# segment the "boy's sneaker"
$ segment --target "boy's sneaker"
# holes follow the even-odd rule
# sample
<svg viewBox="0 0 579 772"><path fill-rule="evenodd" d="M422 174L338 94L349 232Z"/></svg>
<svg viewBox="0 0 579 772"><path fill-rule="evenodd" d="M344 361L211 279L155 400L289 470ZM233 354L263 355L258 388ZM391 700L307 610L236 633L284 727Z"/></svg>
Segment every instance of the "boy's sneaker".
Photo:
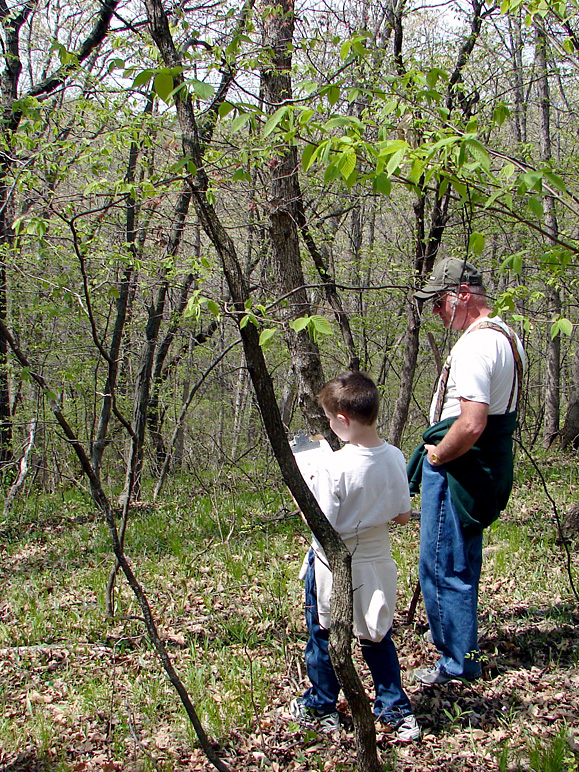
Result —
<svg viewBox="0 0 579 772"><path fill-rule="evenodd" d="M394 730L399 740L403 742L409 742L419 740L421 736L421 730L414 715L411 714L406 716L402 719L401 723L396 726Z"/></svg>
<svg viewBox="0 0 579 772"><path fill-rule="evenodd" d="M340 729L340 720L338 712L323 713L315 709L304 705L303 698L299 697L292 700L289 707L291 716L302 726L307 728L316 729L325 733L330 733Z"/></svg>

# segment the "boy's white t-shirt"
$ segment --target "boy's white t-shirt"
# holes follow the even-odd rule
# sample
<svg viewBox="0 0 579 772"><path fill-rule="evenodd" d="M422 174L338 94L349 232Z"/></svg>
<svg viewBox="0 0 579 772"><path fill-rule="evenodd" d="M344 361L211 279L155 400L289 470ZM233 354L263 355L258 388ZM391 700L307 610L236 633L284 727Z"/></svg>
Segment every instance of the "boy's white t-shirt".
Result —
<svg viewBox="0 0 579 772"><path fill-rule="evenodd" d="M344 538L387 523L398 515L409 511L411 507L405 460L401 450L385 442L378 447L364 448L348 444L341 449L324 457L323 463L311 481L311 488L322 510L336 531Z"/></svg>
<svg viewBox="0 0 579 772"><path fill-rule="evenodd" d="M489 415L501 415L516 409L516 404L508 405L516 372L516 368L510 342L505 335L491 328L486 328L470 330L482 321L492 321L508 331L508 327L499 316L477 320L467 329L454 346L450 354L450 369L442 412L440 420L460 415L460 398L489 405ZM430 423L434 423L438 391L437 387L430 408ZM517 338L517 344L524 366L525 356L521 341Z"/></svg>
<svg viewBox="0 0 579 772"><path fill-rule="evenodd" d="M308 482L323 512L344 541L352 556L354 634L363 639L379 642L392 626L396 598L397 568L391 557L388 524L395 517L410 510L410 498L404 457L399 449L385 442L376 448L363 448L349 444L323 458L323 462ZM314 538L312 546L315 554L315 571L318 617L322 627L329 628L331 620L332 575L322 548ZM307 556L301 571L303 578L307 565Z"/></svg>

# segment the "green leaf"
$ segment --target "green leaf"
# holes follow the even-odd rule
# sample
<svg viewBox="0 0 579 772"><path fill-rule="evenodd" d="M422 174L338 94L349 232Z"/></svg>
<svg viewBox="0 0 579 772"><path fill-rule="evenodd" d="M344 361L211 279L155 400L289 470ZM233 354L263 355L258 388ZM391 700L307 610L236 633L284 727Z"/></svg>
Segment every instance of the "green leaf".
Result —
<svg viewBox="0 0 579 772"><path fill-rule="evenodd" d="M350 178L356 167L356 162L357 160L355 151L353 149L349 149L342 153L338 161L337 165L341 173L346 181Z"/></svg>
<svg viewBox="0 0 579 772"><path fill-rule="evenodd" d="M262 347L266 345L276 333L276 329L272 328L264 329L260 332L259 340L259 345Z"/></svg>
<svg viewBox="0 0 579 772"><path fill-rule="evenodd" d="M509 162L504 165L500 171L499 176L507 180L511 178L515 171L515 166Z"/></svg>
<svg viewBox="0 0 579 772"><path fill-rule="evenodd" d="M336 104L340 97L340 87L333 85L328 89L327 93L327 97L330 104L332 106Z"/></svg>
<svg viewBox="0 0 579 772"><path fill-rule="evenodd" d="M523 265L523 253L518 253L513 256L511 265L512 269L519 277L522 273Z"/></svg>
<svg viewBox="0 0 579 772"><path fill-rule="evenodd" d="M544 171L544 177L551 186L557 189L562 192L566 192L567 188L563 180L557 175L549 171Z"/></svg>
<svg viewBox="0 0 579 772"><path fill-rule="evenodd" d="M262 134L263 138L268 137L285 116L290 108L286 104L276 110L274 114L269 118L265 124Z"/></svg>
<svg viewBox="0 0 579 772"><path fill-rule="evenodd" d="M558 334L562 333L568 336L572 335L573 328L573 324L569 319L561 317L554 322L551 327L550 334L553 340Z"/></svg>
<svg viewBox="0 0 579 772"><path fill-rule="evenodd" d="M395 100L391 100L383 105L382 111L384 115L388 115L396 111L398 107L398 102Z"/></svg>
<svg viewBox="0 0 579 772"><path fill-rule="evenodd" d="M168 104L169 97L174 88L174 83L173 76L168 72L160 72L155 75L153 86L155 92L164 102Z"/></svg>
<svg viewBox="0 0 579 772"><path fill-rule="evenodd" d="M490 157L487 151L479 141L474 139L465 140L465 144L473 158L477 161L488 171L490 170Z"/></svg>
<svg viewBox="0 0 579 772"><path fill-rule="evenodd" d="M220 118L224 118L234 109L234 105L229 102L224 102L219 105L218 112Z"/></svg>
<svg viewBox="0 0 579 772"><path fill-rule="evenodd" d="M543 206L541 200L534 196L529 198L527 204L532 213L538 218L541 219L543 218L544 214Z"/></svg>
<svg viewBox="0 0 579 772"><path fill-rule="evenodd" d="M474 232L470 234L469 241L469 252L476 254L481 254L484 248L485 240L484 234Z"/></svg>
<svg viewBox="0 0 579 772"><path fill-rule="evenodd" d="M486 209L489 207L503 194L503 190L499 188L492 193L486 200L483 208Z"/></svg>
<svg viewBox="0 0 579 772"><path fill-rule="evenodd" d="M317 146L313 144L308 144L305 148L302 154L302 168L306 171L309 169L313 162L314 153L317 149Z"/></svg>
<svg viewBox="0 0 579 772"><path fill-rule="evenodd" d="M323 335L329 335L333 334L332 324L324 317L320 315L314 315L310 317L310 326L315 330L316 334Z"/></svg>
<svg viewBox="0 0 579 772"><path fill-rule="evenodd" d="M387 165L386 170L388 176L393 176L392 175L398 168L405 156L406 152L406 148L402 148L394 153L390 159Z"/></svg>
<svg viewBox="0 0 579 772"><path fill-rule="evenodd" d="M295 332L300 332L308 326L310 317L306 316L304 317L300 317L290 322L289 325Z"/></svg>
<svg viewBox="0 0 579 772"><path fill-rule="evenodd" d="M215 90L211 84L195 79L190 80L192 81L188 81L191 85L196 95L202 99L207 100L211 99L213 97Z"/></svg>
<svg viewBox="0 0 579 772"><path fill-rule="evenodd" d="M529 190L535 190L540 193L542 193L542 186L543 170L534 170L525 173L521 178L519 189L519 193L524 193Z"/></svg>
<svg viewBox="0 0 579 772"><path fill-rule="evenodd" d="M439 68L433 68L426 74L426 82L429 89L434 89L438 81L441 77L448 79L446 71Z"/></svg>
<svg viewBox="0 0 579 772"><path fill-rule="evenodd" d="M419 183L423 173L425 166L425 162L421 159L414 159L410 170L407 175L409 180L417 185Z"/></svg>
<svg viewBox="0 0 579 772"><path fill-rule="evenodd" d="M503 103L499 103L493 110L493 120L498 126L502 126L506 118L510 117L510 111L507 105Z"/></svg>
<svg viewBox="0 0 579 772"><path fill-rule="evenodd" d="M373 189L375 193L381 193L387 196L389 196L391 192L392 184L390 180L386 174L382 173L377 175L373 178L372 183Z"/></svg>
<svg viewBox="0 0 579 772"><path fill-rule="evenodd" d="M338 116L328 120L324 125L324 128L327 130L335 128L346 127L354 126L354 127L362 129L363 125L356 117L352 116Z"/></svg>
<svg viewBox="0 0 579 772"><path fill-rule="evenodd" d="M346 40L342 45L340 48L340 57L343 62L348 56L352 45L352 41L350 40Z"/></svg>
<svg viewBox="0 0 579 772"><path fill-rule="evenodd" d="M251 175L246 169L238 168L232 176L232 181L238 181L242 180L246 181L251 182Z"/></svg>
<svg viewBox="0 0 579 772"><path fill-rule="evenodd" d="M468 190L465 184L453 178L451 181L452 186L455 190L460 196L462 200L466 200L468 194Z"/></svg>
<svg viewBox="0 0 579 772"><path fill-rule="evenodd" d="M306 171L311 167L317 158L321 156L321 160L326 161L330 150L330 141L325 140L318 145L308 145L304 151L303 158L307 160L307 166L304 160L302 162Z"/></svg>
<svg viewBox="0 0 579 772"><path fill-rule="evenodd" d="M135 78L132 85L132 88L137 88L148 83L154 75L154 70L146 69L139 73Z"/></svg>
<svg viewBox="0 0 579 772"><path fill-rule="evenodd" d="M337 179L340 175L340 170L337 162L333 162L328 165L324 174L324 181L326 185L333 181Z"/></svg>
<svg viewBox="0 0 579 772"><path fill-rule="evenodd" d="M231 123L231 128L232 132L236 132L240 130L250 119L250 113L246 112L242 112L233 119Z"/></svg>
<svg viewBox="0 0 579 772"><path fill-rule="evenodd" d="M214 301L212 300L208 300L207 303L207 307L210 312L211 313L217 318L219 318L220 314L220 308L218 304Z"/></svg>

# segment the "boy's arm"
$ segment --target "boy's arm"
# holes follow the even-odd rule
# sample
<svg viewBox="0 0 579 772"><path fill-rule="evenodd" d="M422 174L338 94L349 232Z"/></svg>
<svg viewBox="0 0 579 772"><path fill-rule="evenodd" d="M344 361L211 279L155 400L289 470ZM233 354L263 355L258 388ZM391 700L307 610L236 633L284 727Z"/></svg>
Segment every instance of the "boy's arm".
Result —
<svg viewBox="0 0 579 772"><path fill-rule="evenodd" d="M391 520L391 521L400 525L405 525L410 521L411 517L411 510L400 514Z"/></svg>

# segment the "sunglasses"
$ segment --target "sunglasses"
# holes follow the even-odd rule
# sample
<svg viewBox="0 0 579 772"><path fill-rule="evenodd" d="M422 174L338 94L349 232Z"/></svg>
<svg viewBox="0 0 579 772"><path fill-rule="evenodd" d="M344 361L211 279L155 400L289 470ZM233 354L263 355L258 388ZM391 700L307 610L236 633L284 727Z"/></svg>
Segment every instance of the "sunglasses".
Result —
<svg viewBox="0 0 579 772"><path fill-rule="evenodd" d="M450 290L446 290L446 291L438 295L433 302L433 311L438 312L441 308L444 302L445 302L449 295L457 297L457 293Z"/></svg>
<svg viewBox="0 0 579 772"><path fill-rule="evenodd" d="M438 311L440 310L445 299L447 293L445 292L444 294L440 295L439 294L433 302L433 311Z"/></svg>

